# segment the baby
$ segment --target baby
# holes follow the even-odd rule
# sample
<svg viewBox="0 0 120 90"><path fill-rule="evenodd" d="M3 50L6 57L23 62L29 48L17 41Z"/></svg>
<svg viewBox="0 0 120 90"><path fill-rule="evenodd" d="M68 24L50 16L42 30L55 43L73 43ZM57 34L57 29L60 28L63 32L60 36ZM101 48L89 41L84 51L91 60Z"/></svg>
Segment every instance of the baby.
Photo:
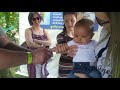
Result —
<svg viewBox="0 0 120 90"><path fill-rule="evenodd" d="M74 35L73 40L68 42L69 43L64 44L64 46L68 48L72 45L76 45L78 46L78 50L76 54L73 58L73 65L74 69L72 71L69 75L68 78L79 78L73 74L77 73L81 73L86 75L86 77L95 78L101 78L101 74L97 69L95 66L96 58L95 59L94 47L95 47L97 43L95 40L92 40L93 35L94 37L93 29L94 31L93 22L91 20L87 19L83 19L79 20L76 24L74 28ZM52 50L55 51L55 48Z"/></svg>

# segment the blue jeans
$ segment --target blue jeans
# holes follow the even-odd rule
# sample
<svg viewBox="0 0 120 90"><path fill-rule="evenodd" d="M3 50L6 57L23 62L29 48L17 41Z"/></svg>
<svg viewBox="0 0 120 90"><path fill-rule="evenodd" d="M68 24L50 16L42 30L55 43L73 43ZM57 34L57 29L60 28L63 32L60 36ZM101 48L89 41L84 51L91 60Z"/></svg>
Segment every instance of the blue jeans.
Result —
<svg viewBox="0 0 120 90"><path fill-rule="evenodd" d="M87 77L92 78L102 78L101 74L97 69L95 66L90 66L90 63L88 62L75 62L74 64L73 62L74 68L68 76L67 78L80 78L76 76L75 77L74 73L82 73L87 75Z"/></svg>

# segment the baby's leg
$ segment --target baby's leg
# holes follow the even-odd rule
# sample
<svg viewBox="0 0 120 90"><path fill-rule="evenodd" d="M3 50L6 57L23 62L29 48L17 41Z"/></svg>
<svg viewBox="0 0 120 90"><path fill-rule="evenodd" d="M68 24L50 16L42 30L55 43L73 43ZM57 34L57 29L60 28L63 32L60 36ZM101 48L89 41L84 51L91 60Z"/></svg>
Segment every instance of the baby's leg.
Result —
<svg viewBox="0 0 120 90"><path fill-rule="evenodd" d="M80 78L74 74L74 71L71 71L69 75L68 74L67 78Z"/></svg>
<svg viewBox="0 0 120 90"><path fill-rule="evenodd" d="M89 78L86 74L80 73L74 73L74 75L79 77L80 78Z"/></svg>
<svg viewBox="0 0 120 90"><path fill-rule="evenodd" d="M87 72L86 67L87 63L75 62L74 63L74 75L80 78L89 78L87 74Z"/></svg>
<svg viewBox="0 0 120 90"><path fill-rule="evenodd" d="M102 78L100 70L99 72L96 67L92 67L95 68L90 72L88 74L89 77L94 78Z"/></svg>

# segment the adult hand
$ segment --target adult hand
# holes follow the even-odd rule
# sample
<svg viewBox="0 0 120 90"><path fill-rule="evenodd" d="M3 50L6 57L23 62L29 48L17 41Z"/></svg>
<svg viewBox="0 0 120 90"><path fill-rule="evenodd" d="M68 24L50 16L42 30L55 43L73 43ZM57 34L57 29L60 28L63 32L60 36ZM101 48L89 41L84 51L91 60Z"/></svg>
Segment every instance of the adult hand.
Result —
<svg viewBox="0 0 120 90"><path fill-rule="evenodd" d="M39 43L41 41L37 39L33 39L33 40L35 43Z"/></svg>
<svg viewBox="0 0 120 90"><path fill-rule="evenodd" d="M39 41L37 39L33 39L33 40L35 43Z"/></svg>
<svg viewBox="0 0 120 90"><path fill-rule="evenodd" d="M59 54L57 53L66 54L69 48L67 44L65 43L63 44L57 44L56 47L56 53Z"/></svg>
<svg viewBox="0 0 120 90"><path fill-rule="evenodd" d="M43 64L53 56L53 54L50 50L43 47L41 47L37 49L33 51L32 50L33 60L33 64Z"/></svg>
<svg viewBox="0 0 120 90"><path fill-rule="evenodd" d="M37 39L33 39L34 43L36 43L40 45L42 45L42 41Z"/></svg>
<svg viewBox="0 0 120 90"><path fill-rule="evenodd" d="M71 46L70 46L68 51L67 54L68 52L67 56L74 57L76 54L78 47L77 45L73 45Z"/></svg>

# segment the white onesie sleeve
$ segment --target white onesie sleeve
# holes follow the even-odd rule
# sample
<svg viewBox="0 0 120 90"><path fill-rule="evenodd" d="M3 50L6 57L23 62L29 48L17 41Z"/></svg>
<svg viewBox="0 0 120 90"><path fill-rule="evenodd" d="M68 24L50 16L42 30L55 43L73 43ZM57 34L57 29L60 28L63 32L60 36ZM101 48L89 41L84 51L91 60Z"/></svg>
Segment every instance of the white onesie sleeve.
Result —
<svg viewBox="0 0 120 90"><path fill-rule="evenodd" d="M70 48L71 45L75 45L75 43L72 39L71 41L68 41L67 44Z"/></svg>

